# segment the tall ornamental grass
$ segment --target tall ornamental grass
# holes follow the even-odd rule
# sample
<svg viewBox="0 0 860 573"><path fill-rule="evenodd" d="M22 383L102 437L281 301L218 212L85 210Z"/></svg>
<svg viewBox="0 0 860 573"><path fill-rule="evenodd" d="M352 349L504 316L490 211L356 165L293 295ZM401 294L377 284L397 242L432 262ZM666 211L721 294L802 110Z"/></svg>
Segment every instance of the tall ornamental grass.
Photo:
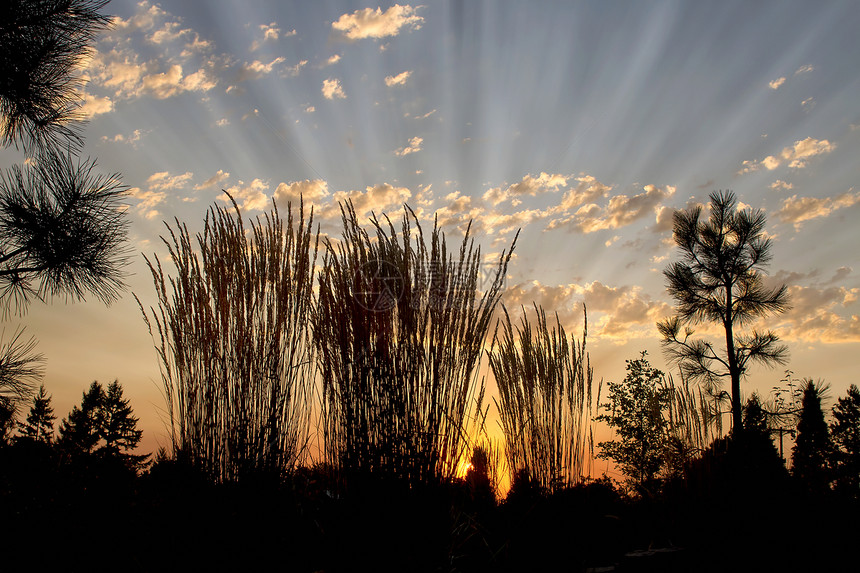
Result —
<svg viewBox="0 0 860 573"><path fill-rule="evenodd" d="M342 483L359 483L367 477L398 480L410 486L437 483L454 478L461 461L469 455L485 385L479 374L479 363L495 307L500 297L510 253L503 254L483 284L481 255L468 231L459 246L451 250L438 226L426 237L414 212L406 206L398 229L388 218L372 218L370 233L362 227L351 203L342 205L343 236L339 241L327 240L319 282L318 305L314 317L314 334L322 383L322 430L327 461L338 470Z"/></svg>
<svg viewBox="0 0 860 573"><path fill-rule="evenodd" d="M593 449L593 439L591 431L592 383L593 374L586 348L586 326L580 343L567 336L557 316L554 324L549 323L543 309L535 304L535 317L530 318L524 307L520 324L514 325L506 308L497 326L490 354L490 364L498 389L498 406L501 428L505 437L507 465L513 480L528 479L529 483L547 492L556 491L579 483L589 475Z"/></svg>
<svg viewBox="0 0 860 573"><path fill-rule="evenodd" d="M265 472L278 476L291 471L307 451L316 358L310 336L315 265L320 233L313 231L313 214L288 206L286 221L276 207L246 228L235 200L231 207L214 206L207 212L203 232L192 237L186 225L176 220L173 228L167 223L168 237L161 237L168 250L173 271L168 273L157 256L147 260L158 298L157 308L141 309L155 343L161 369L174 454L205 470L216 481L233 481L250 474Z"/></svg>

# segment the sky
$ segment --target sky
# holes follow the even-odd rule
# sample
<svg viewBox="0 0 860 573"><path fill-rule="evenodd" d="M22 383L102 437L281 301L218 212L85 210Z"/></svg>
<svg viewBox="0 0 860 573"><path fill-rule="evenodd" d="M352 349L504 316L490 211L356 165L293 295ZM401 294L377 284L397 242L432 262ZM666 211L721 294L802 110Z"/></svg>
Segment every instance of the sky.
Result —
<svg viewBox="0 0 860 573"><path fill-rule="evenodd" d="M855 2L430 2L420 5L346 2L226 1L111 1L103 11L114 16L112 29L99 37L90 56L82 64L85 155L96 159L103 173L120 173L128 189L130 285L122 299L107 308L97 300L33 302L26 315L5 321L5 338L22 324L46 357L44 382L59 417L65 416L91 382L119 379L144 429L143 451L167 445L158 358L132 292L146 305L156 305L155 291L142 255L164 254L165 221L181 220L196 232L211 205L225 205L226 189L250 218L302 196L313 205L323 233L339 235L339 202L351 199L361 217L385 213L398 218L407 203L429 229L435 219L449 237L459 237L471 219L473 236L489 264L520 234L506 279L505 304L512 310L535 303L558 315L569 332L581 339L584 303L588 314L587 344L596 380L621 380L627 361L646 351L651 364L670 373L654 323L673 314L662 271L679 256L671 237L672 212L707 202L712 190L733 190L742 206L764 210L772 244L771 283L788 285L793 309L757 326L774 330L788 346L791 360L785 367L752 369L743 391L766 393L792 370L794 377L820 379L831 385L830 407L851 383L860 383L860 80L860 6ZM18 150L0 150L0 168L23 160Z"/></svg>

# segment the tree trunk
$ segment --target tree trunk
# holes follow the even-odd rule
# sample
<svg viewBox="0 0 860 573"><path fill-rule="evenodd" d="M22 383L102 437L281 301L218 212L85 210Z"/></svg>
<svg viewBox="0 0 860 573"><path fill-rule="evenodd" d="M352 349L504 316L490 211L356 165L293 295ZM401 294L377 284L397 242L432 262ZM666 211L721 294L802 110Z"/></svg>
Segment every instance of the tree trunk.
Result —
<svg viewBox="0 0 860 573"><path fill-rule="evenodd" d="M733 332L733 297L731 281L727 281L726 287L726 298L724 322L724 326L726 333L726 347L731 385L732 437L740 437L743 431L742 409L741 405L740 386L740 372L734 345Z"/></svg>

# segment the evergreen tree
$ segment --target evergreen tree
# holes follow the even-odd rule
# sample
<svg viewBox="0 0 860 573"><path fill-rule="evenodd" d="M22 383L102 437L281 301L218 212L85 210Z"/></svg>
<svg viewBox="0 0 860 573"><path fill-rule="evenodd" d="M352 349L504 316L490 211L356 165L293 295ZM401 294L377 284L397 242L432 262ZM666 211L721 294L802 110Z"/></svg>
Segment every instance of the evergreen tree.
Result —
<svg viewBox="0 0 860 573"><path fill-rule="evenodd" d="M39 391L33 398L33 403L26 419L26 423L21 427L20 432L23 436L40 442L49 443L53 441L55 415L51 403L51 396L47 395L44 385L40 385Z"/></svg>
<svg viewBox="0 0 860 573"><path fill-rule="evenodd" d="M857 385L851 384L846 397L838 399L837 403L832 410L834 421L829 425L834 448L835 476L836 488L853 496L860 496L860 390Z"/></svg>
<svg viewBox="0 0 860 573"><path fill-rule="evenodd" d="M105 442L101 449L112 456L121 453L125 454L137 447L142 437L142 430L137 429L138 418L133 415L133 411L128 399L123 398L123 392L119 383L115 379L108 387L103 397L100 432L100 438Z"/></svg>
<svg viewBox="0 0 860 573"><path fill-rule="evenodd" d="M121 385L115 380L106 389L97 381L93 382L88 391L84 393L80 407L74 406L68 417L61 422L59 444L71 454L96 454L105 458L121 459L130 468L140 468L149 455L135 455L130 452L139 444L142 437L142 431L137 429L138 418L134 416L129 400L124 398Z"/></svg>
<svg viewBox="0 0 860 573"><path fill-rule="evenodd" d="M785 467L771 436L767 412L763 408L757 394L754 393L747 401L744 410L744 439L732 444L747 472L754 472L765 479L772 479L777 475L781 476L785 474Z"/></svg>
<svg viewBox="0 0 860 573"><path fill-rule="evenodd" d="M806 489L812 492L821 492L829 489L830 476L829 465L832 449L828 427L821 404L821 396L824 390L819 383L818 387L811 379L804 383L801 410L797 426L797 435L792 458L792 474L799 479Z"/></svg>
<svg viewBox="0 0 860 573"><path fill-rule="evenodd" d="M657 324L667 356L680 367L685 378L715 385L727 377L731 383L733 431L743 428L740 380L747 374L748 364L755 361L768 365L785 363L787 349L773 332L753 332L747 336L741 333L739 328L767 315L784 312L788 307L788 294L785 285L771 290L764 285L762 272L770 260L771 240L764 234L766 219L761 210L737 210L735 194L719 192L710 194L710 218L701 222L702 207L676 212L674 216L674 240L682 252L682 260L674 263L664 270L668 291L676 301L676 315ZM725 352L718 352L710 341L689 338L694 334L691 326L699 323L715 323L721 325L725 335Z"/></svg>
<svg viewBox="0 0 860 573"><path fill-rule="evenodd" d="M605 421L616 433L616 439L599 443L600 452L596 457L614 460L627 477L628 487L639 493L645 493L652 490L664 465L668 437L667 426L663 413L669 404L670 396L669 389L664 383L664 373L651 366L646 358L647 352L643 351L639 360L627 360L627 375L621 383L609 383L609 402L599 405L609 413L596 417L595 421Z"/></svg>
<svg viewBox="0 0 860 573"><path fill-rule="evenodd" d="M99 442L99 431L101 423L102 405L105 398L104 390L100 382L94 381L87 392L83 393L80 407L74 406L68 417L62 420L59 432L59 444L65 449L72 452L92 453L95 449Z"/></svg>

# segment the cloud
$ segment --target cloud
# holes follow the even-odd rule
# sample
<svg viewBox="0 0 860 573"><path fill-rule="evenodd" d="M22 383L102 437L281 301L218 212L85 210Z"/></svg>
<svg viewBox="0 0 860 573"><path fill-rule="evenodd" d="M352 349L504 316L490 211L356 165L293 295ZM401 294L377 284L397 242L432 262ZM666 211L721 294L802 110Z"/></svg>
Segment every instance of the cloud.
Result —
<svg viewBox="0 0 860 573"><path fill-rule="evenodd" d="M471 196L461 194L460 191L455 191L448 194L444 197L444 205L434 213L440 228L452 228L464 232L469 221L477 220L482 227L481 219L485 212L481 206L475 204ZM472 227L477 232L481 231Z"/></svg>
<svg viewBox="0 0 860 573"><path fill-rule="evenodd" d="M94 116L110 112L114 109L113 101L108 97L100 97L90 94L83 94L83 100L79 112L84 119L90 119Z"/></svg>
<svg viewBox="0 0 860 573"><path fill-rule="evenodd" d="M806 64L797 69L794 73L795 76L801 74L810 72L814 70L813 66L809 64Z"/></svg>
<svg viewBox="0 0 860 573"><path fill-rule="evenodd" d="M324 80L321 92L325 98L331 100L335 98L345 99L347 97L341 86L339 79L333 78L331 78Z"/></svg>
<svg viewBox="0 0 860 573"><path fill-rule="evenodd" d="M287 67L285 71L287 76L293 76L291 77L297 76L302 68L308 64L308 60L301 60L296 64L292 66Z"/></svg>
<svg viewBox="0 0 860 573"><path fill-rule="evenodd" d="M168 14L157 5L152 5L145 0L137 4L138 8L137 12L127 20L115 16L112 20L112 29L126 33L137 30L144 31L152 29L155 25L157 21Z"/></svg>
<svg viewBox="0 0 860 573"><path fill-rule="evenodd" d="M339 54L334 54L327 59L326 64L327 65L332 65L340 61L341 59L341 55Z"/></svg>
<svg viewBox="0 0 860 573"><path fill-rule="evenodd" d="M775 90L776 90L780 87L785 83L786 79L785 77L780 77L780 78L770 81L768 85L769 85L770 89Z"/></svg>
<svg viewBox="0 0 860 573"><path fill-rule="evenodd" d="M261 210L266 209L269 205L269 198L265 193L269 187L268 183L258 178L256 178L246 185L242 180L225 190L237 203L243 211ZM218 198L226 202L230 199L222 195Z"/></svg>
<svg viewBox="0 0 860 573"><path fill-rule="evenodd" d="M136 129L129 135L117 134L112 137L102 136L101 140L104 142L115 143L123 143L130 144L135 147L144 134L140 129Z"/></svg>
<svg viewBox="0 0 860 573"><path fill-rule="evenodd" d="M258 60L254 60L253 62L243 64L240 69L237 81L239 82L256 79L260 78L271 73L277 65L281 64L287 60L283 57L277 57L268 63L264 63Z"/></svg>
<svg viewBox="0 0 860 573"><path fill-rule="evenodd" d="M844 208L860 203L860 192L854 192L850 190L842 194L832 197L821 198L809 197L799 197L795 195L784 200L781 208L774 214L780 222L793 224L796 230L800 229L803 223L816 218L827 217L835 211Z"/></svg>
<svg viewBox="0 0 860 573"><path fill-rule="evenodd" d="M323 199L329 196L328 185L326 181L321 179L311 180L297 181L290 183L280 183L275 190L273 197L279 204L285 206L289 201L297 205L303 200L306 204L318 204Z"/></svg>
<svg viewBox="0 0 860 573"><path fill-rule="evenodd" d="M770 188L776 190L791 190L794 186L791 184L779 179L770 184Z"/></svg>
<svg viewBox="0 0 860 573"><path fill-rule="evenodd" d="M163 44L175 41L181 37L193 33L193 30L187 28L183 29L178 21L172 22L165 22L162 27L151 34L147 39L155 44Z"/></svg>
<svg viewBox="0 0 860 573"><path fill-rule="evenodd" d="M134 187L129 189L128 194L131 198L138 201L136 208L139 214L147 219L152 219L156 217L161 213L155 208L166 200L166 193L162 191L142 191L140 188Z"/></svg>
<svg viewBox="0 0 860 573"><path fill-rule="evenodd" d="M261 47L263 43L276 41L281 37L288 37L296 35L296 30L292 30L286 33L282 34L282 30L278 26L276 22L270 22L272 23L259 25L258 27L262 34L261 38L254 41L249 51L255 51Z"/></svg>
<svg viewBox="0 0 860 573"><path fill-rule="evenodd" d="M616 343L623 343L631 338L655 336L655 322L672 313L671 307L664 302L653 300L642 292L639 287L627 286L610 286L597 281L588 284L544 285L535 281L508 286L503 297L503 302L510 311L522 306L540 305L548 313L558 313L560 320L568 332L572 333L572 326L581 323L582 307L583 303L588 311L589 338L604 338Z"/></svg>
<svg viewBox="0 0 860 573"><path fill-rule="evenodd" d="M366 38L373 38L378 39L398 35L403 28L408 27L414 30L419 30L424 19L415 13L417 9L410 6L393 5L384 12L378 6L376 9L368 8L357 10L351 14L343 14L332 24L332 28L343 34L347 38L354 40Z"/></svg>
<svg viewBox="0 0 860 573"><path fill-rule="evenodd" d="M385 77L384 81L387 87L391 87L397 85L404 85L408 79L412 75L412 71L407 70L395 76L389 76Z"/></svg>
<svg viewBox="0 0 860 573"><path fill-rule="evenodd" d="M331 217L340 215L338 203L352 201L356 213L361 217L365 217L372 212L378 215L393 208L400 209L410 198L412 194L408 188L402 187L396 187L388 183L385 183L373 186L367 186L365 190L339 191L333 194L334 201L328 204L321 212L323 217Z"/></svg>
<svg viewBox="0 0 860 573"><path fill-rule="evenodd" d="M203 182L193 187L194 190L200 190L207 189L212 187L219 186L230 177L230 173L219 169L214 175Z"/></svg>
<svg viewBox="0 0 860 573"><path fill-rule="evenodd" d="M184 188L193 176L193 172L187 172L180 175L170 176L168 171L154 173L147 180L149 189L157 191L172 190Z"/></svg>
<svg viewBox="0 0 860 573"><path fill-rule="evenodd" d="M785 164L791 168L798 169L805 168L812 157L833 151L836 147L835 143L831 143L827 140L818 140L811 137L796 141L793 146L783 148L782 152L776 156L769 156L759 162L752 160L746 160L742 162L743 167L737 174L743 174L758 171L763 167L771 171Z"/></svg>
<svg viewBox="0 0 860 573"><path fill-rule="evenodd" d="M315 106L309 105L303 110L307 113L313 113L316 111Z"/></svg>
<svg viewBox="0 0 860 573"><path fill-rule="evenodd" d="M418 152L422 149L423 138L417 136L410 138L408 146L401 148L395 151L396 156L403 156Z"/></svg>
<svg viewBox="0 0 860 573"><path fill-rule="evenodd" d="M788 291L792 308L784 314L779 316L778 332L781 338L788 341L801 341L809 343L853 343L860 342L860 321L858 299L860 295L860 288L851 288L831 286L809 286L789 285Z"/></svg>
<svg viewBox="0 0 860 573"><path fill-rule="evenodd" d="M661 202L674 194L676 189L672 186L658 187L654 185L647 185L643 187L644 192L631 197L626 195L618 195L611 197L607 205L602 207L594 203L583 204L579 209L569 216L551 220L547 226L548 231L555 228L564 228L575 232L590 233L602 230L615 229L628 225L653 213L659 214L657 210Z"/></svg>
<svg viewBox="0 0 860 573"><path fill-rule="evenodd" d="M529 174L525 175L522 180L504 189L500 187L492 188L484 193L483 199L495 205L512 198L516 198L527 195L534 196L557 190L561 187L567 186L567 181L572 177L559 174L548 174L542 171L536 178Z"/></svg>
<svg viewBox="0 0 860 573"><path fill-rule="evenodd" d="M804 109L808 110L812 109L815 105L814 97L810 97L805 99L801 102L801 105Z"/></svg>

